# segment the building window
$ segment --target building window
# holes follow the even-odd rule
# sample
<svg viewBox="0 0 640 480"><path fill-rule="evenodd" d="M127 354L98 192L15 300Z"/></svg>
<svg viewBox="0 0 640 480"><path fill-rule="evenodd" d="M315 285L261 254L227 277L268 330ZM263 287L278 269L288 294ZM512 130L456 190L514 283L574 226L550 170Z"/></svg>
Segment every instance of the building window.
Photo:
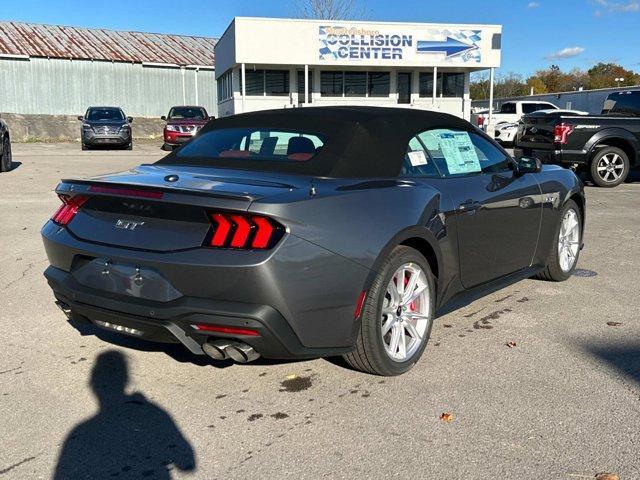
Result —
<svg viewBox="0 0 640 480"><path fill-rule="evenodd" d="M298 103L305 103L305 97L304 78L305 76L304 71L297 71L297 81ZM308 75L308 83L307 87L309 95L309 101L312 102L313 84L313 72L309 70Z"/></svg>
<svg viewBox="0 0 640 480"><path fill-rule="evenodd" d="M343 86L344 77L344 73L335 71L322 71L321 74L321 96L343 96L344 84Z"/></svg>
<svg viewBox="0 0 640 480"><path fill-rule="evenodd" d="M345 72L337 71L323 71L321 74L321 95L327 97L388 97L390 92L390 72L369 72L349 71Z"/></svg>
<svg viewBox="0 0 640 480"><path fill-rule="evenodd" d="M246 83L245 94L249 96L284 96L288 95L290 91L289 84L289 70L245 70Z"/></svg>
<svg viewBox="0 0 640 480"><path fill-rule="evenodd" d="M443 97L463 97L464 93L464 85L465 73L444 73L438 75L438 94Z"/></svg>
<svg viewBox="0 0 640 480"><path fill-rule="evenodd" d="M368 72L368 97L388 97L390 93L390 72Z"/></svg>
<svg viewBox="0 0 640 480"><path fill-rule="evenodd" d="M421 72L419 75L419 97L433 97L433 73L427 72Z"/></svg>
<svg viewBox="0 0 640 480"><path fill-rule="evenodd" d="M436 96L441 97L462 97L464 94L465 73L437 73L437 85ZM419 75L419 97L433 97L433 73L429 72L421 72Z"/></svg>
<svg viewBox="0 0 640 480"><path fill-rule="evenodd" d="M218 102L225 101L233 97L232 76L232 70L229 70L222 75L217 81L217 90Z"/></svg>
<svg viewBox="0 0 640 480"><path fill-rule="evenodd" d="M265 94L268 96L284 96L288 95L290 91L289 78L289 71L285 70L265 70Z"/></svg>

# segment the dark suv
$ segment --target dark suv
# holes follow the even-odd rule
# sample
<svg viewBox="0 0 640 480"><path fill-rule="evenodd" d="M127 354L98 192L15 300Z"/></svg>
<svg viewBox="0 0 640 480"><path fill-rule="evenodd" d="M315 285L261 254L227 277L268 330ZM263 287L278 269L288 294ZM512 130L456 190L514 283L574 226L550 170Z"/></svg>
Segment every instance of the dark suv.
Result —
<svg viewBox="0 0 640 480"><path fill-rule="evenodd" d="M191 140L195 135L210 119L205 108L197 106L175 106L170 108L168 116L162 116L161 119L167 122L164 129L164 141L163 150L170 150Z"/></svg>
<svg viewBox="0 0 640 480"><path fill-rule="evenodd" d="M0 172L5 172L11 170L12 166L12 159L11 146L8 127L4 121L0 118Z"/></svg>
<svg viewBox="0 0 640 480"><path fill-rule="evenodd" d="M99 146L108 146L123 147L131 151L133 144L131 128L132 117L126 117L121 108L117 107L89 107L84 116L79 116L78 119L83 122L81 130L81 140L82 150L86 150L92 147Z"/></svg>

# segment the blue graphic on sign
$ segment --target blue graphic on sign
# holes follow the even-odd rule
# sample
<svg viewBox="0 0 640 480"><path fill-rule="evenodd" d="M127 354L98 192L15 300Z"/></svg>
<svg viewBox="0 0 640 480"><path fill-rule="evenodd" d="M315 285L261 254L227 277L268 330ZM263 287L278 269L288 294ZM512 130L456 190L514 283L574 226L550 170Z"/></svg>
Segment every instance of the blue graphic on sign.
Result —
<svg viewBox="0 0 640 480"><path fill-rule="evenodd" d="M477 49L478 46L471 44L464 43L450 37L447 37L445 41L417 41L417 52L422 53L428 53L443 52L448 57L461 54L469 50Z"/></svg>

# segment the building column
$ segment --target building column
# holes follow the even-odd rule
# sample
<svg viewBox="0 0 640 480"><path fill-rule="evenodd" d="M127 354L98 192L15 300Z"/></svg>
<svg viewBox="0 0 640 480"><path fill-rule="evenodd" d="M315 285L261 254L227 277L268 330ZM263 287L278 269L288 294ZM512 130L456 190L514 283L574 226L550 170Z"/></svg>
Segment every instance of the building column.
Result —
<svg viewBox="0 0 640 480"><path fill-rule="evenodd" d="M493 108L494 86L494 68L490 68L490 81L489 100L489 104L488 123L485 124L486 127L485 130L489 135L494 136L495 130L493 127Z"/></svg>
<svg viewBox="0 0 640 480"><path fill-rule="evenodd" d="M437 73L438 67L433 67L433 79L432 100L432 105L434 109L436 108L437 104Z"/></svg>
<svg viewBox="0 0 640 480"><path fill-rule="evenodd" d="M470 72L465 72L463 100L463 118L468 121L470 121L471 111L470 86Z"/></svg>
<svg viewBox="0 0 640 480"><path fill-rule="evenodd" d="M195 95L195 105L199 105L198 85L198 78L199 68L196 68L194 71Z"/></svg>
<svg viewBox="0 0 640 480"><path fill-rule="evenodd" d="M309 96L308 85L309 71L308 64L305 64L304 69L304 92L305 106L309 106Z"/></svg>
<svg viewBox="0 0 640 480"><path fill-rule="evenodd" d="M245 104L246 82L246 74L245 63L241 63L241 84L242 82L241 89L241 107L242 113L246 112L245 111Z"/></svg>
<svg viewBox="0 0 640 480"><path fill-rule="evenodd" d="M186 81L185 77L186 73L186 68L182 67L181 68L182 88L183 105L186 105Z"/></svg>

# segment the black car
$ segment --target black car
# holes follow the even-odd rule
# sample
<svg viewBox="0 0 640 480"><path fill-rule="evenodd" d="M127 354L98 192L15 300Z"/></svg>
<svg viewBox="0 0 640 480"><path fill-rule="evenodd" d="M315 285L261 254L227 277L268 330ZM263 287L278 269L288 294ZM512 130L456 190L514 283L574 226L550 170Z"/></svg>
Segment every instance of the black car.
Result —
<svg viewBox="0 0 640 480"><path fill-rule="evenodd" d="M131 127L132 117L126 117L121 108L117 107L89 107L84 115L77 118L82 121L81 136L81 145L83 150L98 146L122 147L131 150L133 146L133 141Z"/></svg>
<svg viewBox="0 0 640 480"><path fill-rule="evenodd" d="M516 136L515 156L533 156L539 158L544 162L571 166L580 171L585 171L596 185L603 187L614 187L625 181L631 168L640 166L640 91L623 91L610 94L605 101L601 115L582 116L560 112L534 113L523 117Z"/></svg>
<svg viewBox="0 0 640 480"><path fill-rule="evenodd" d="M352 367L376 374L395 375L406 371L422 356L434 319L514 282L534 276L561 282L573 273L581 247L585 212L584 187L572 171L526 158L515 161L494 141L467 122L450 115L409 109L361 107L319 107L258 112L213 120L191 141L153 165L142 165L130 171L87 179L64 179L56 190L63 204L41 231L50 265L44 273L61 308L73 317L122 334L166 342L180 342L193 353L245 362L263 356L273 358L308 358L343 354Z"/></svg>
<svg viewBox="0 0 640 480"><path fill-rule="evenodd" d="M10 139L9 130L7 124L0 117L0 172L6 172L11 170L12 166L12 156L11 143Z"/></svg>

